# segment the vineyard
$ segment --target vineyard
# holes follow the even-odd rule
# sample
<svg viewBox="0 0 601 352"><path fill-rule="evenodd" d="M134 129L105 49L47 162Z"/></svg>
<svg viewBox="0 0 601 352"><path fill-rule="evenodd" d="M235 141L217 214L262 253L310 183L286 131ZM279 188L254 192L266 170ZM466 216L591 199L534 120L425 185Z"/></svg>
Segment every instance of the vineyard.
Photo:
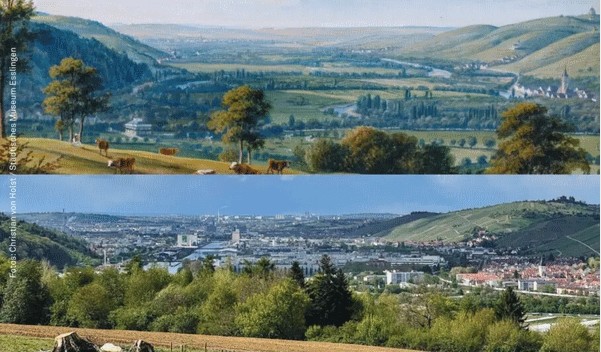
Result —
<svg viewBox="0 0 601 352"><path fill-rule="evenodd" d="M0 336L17 336L41 339L51 339L65 332L73 331L99 345L109 342L126 347L132 345L135 340L142 339L165 351L172 350L176 352L184 350L188 352L204 351L211 352L304 352L310 351L315 352L323 351L332 352L398 352L409 351L400 349L331 343L250 338L228 337L201 335L192 335L167 333L109 330L81 329L47 326L28 326L22 325L0 324ZM15 339L13 343L18 343L23 339ZM46 349L51 349L53 345L49 343ZM26 352L21 349L16 350Z"/></svg>

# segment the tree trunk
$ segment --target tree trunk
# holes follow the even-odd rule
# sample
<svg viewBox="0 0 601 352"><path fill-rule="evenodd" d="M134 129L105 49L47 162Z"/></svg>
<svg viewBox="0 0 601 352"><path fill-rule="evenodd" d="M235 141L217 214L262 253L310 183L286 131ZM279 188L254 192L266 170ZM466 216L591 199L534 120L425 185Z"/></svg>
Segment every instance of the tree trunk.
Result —
<svg viewBox="0 0 601 352"><path fill-rule="evenodd" d="M247 162L250 166L252 158L252 149L250 148L247 149L248 153L247 158L248 158Z"/></svg>
<svg viewBox="0 0 601 352"><path fill-rule="evenodd" d="M80 337L74 332L64 334L60 335L55 338L55 344L54 348L51 352L100 352L100 349L95 345L89 341L85 339Z"/></svg>
<svg viewBox="0 0 601 352"><path fill-rule="evenodd" d="M68 128L69 134L69 142L72 142L73 140L74 135L73 130L73 124L71 124L71 126L70 124Z"/></svg>
<svg viewBox="0 0 601 352"><path fill-rule="evenodd" d="M79 133L79 141L82 142L83 142L83 134L84 124L85 116L81 116L80 120Z"/></svg>
<svg viewBox="0 0 601 352"><path fill-rule="evenodd" d="M243 150L244 152L243 144L243 140L240 140L239 145L239 158L238 163L241 164L243 159Z"/></svg>
<svg viewBox="0 0 601 352"><path fill-rule="evenodd" d="M63 133L62 131L58 131L59 136L59 140L62 141L63 141Z"/></svg>

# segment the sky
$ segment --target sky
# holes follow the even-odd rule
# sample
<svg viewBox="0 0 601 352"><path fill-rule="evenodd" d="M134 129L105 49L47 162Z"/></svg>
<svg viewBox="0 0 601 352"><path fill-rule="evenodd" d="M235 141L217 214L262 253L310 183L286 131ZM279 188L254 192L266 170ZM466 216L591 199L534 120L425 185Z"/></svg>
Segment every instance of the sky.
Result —
<svg viewBox="0 0 601 352"><path fill-rule="evenodd" d="M33 0L37 10L51 14L80 17L99 21L105 24L158 23L169 23L252 28L277 27L312 27L415 26L458 27L475 24L504 25L537 18L565 15L582 15L592 7L599 11L599 2L595 0L173 0L169 1L159 0Z"/></svg>
<svg viewBox="0 0 601 352"><path fill-rule="evenodd" d="M208 215L220 213L224 215L291 215L309 213L324 215L371 213L407 214L413 211L427 211L444 212L524 200L549 200L564 195L592 204L599 204L600 185L598 176L468 176L278 176L120 176L17 176L17 213L62 211L92 213L132 215ZM8 196L9 176L0 176L0 186L6 192L0 192L1 212L8 213L10 205Z"/></svg>

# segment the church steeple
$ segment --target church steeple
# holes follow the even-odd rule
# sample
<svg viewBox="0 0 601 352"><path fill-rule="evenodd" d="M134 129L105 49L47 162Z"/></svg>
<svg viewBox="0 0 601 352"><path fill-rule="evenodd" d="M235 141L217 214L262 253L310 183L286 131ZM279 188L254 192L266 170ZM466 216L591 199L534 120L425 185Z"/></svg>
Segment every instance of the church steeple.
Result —
<svg viewBox="0 0 601 352"><path fill-rule="evenodd" d="M567 70L567 66L564 66L564 71L561 77L561 84L557 91L557 95L562 95L567 98L568 97L569 83L569 76Z"/></svg>

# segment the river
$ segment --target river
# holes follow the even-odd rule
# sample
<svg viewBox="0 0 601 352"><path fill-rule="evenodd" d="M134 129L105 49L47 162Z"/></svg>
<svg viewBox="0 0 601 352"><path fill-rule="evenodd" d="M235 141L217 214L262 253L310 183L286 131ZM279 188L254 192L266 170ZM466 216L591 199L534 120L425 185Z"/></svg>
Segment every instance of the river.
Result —
<svg viewBox="0 0 601 352"><path fill-rule="evenodd" d="M428 74L429 77L434 77L451 78L452 74L450 71L445 70L432 67L420 64L402 61L391 59L386 58L382 58L381 61L394 63L396 64L410 66L416 68L424 69L429 71Z"/></svg>

